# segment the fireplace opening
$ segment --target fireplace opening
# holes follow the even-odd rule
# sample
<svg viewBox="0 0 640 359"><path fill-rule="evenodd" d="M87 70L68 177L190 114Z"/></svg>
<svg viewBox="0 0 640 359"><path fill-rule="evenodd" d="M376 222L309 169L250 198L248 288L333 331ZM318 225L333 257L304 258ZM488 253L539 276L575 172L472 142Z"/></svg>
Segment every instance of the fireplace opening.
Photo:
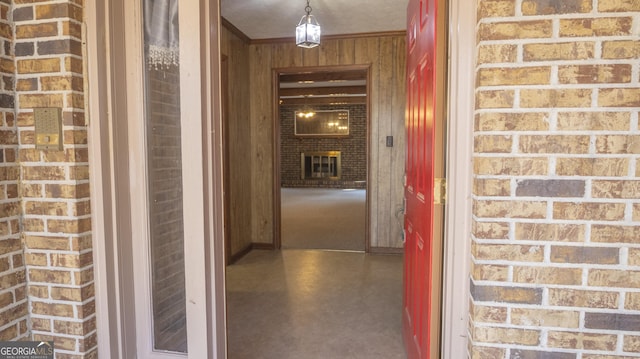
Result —
<svg viewBox="0 0 640 359"><path fill-rule="evenodd" d="M301 153L301 179L324 179L339 180L341 177L341 151L327 151L325 152L315 152Z"/></svg>

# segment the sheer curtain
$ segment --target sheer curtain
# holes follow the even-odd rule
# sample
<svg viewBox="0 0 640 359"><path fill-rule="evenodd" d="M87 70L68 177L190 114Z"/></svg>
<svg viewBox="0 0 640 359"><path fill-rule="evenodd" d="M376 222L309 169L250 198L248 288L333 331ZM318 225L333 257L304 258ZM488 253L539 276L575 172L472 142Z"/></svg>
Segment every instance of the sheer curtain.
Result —
<svg viewBox="0 0 640 359"><path fill-rule="evenodd" d="M162 67L177 66L179 63L179 40L178 36L179 32L178 19L178 0L144 0L144 6L145 16L147 20L145 23L145 35L147 46L147 63L155 68Z"/></svg>

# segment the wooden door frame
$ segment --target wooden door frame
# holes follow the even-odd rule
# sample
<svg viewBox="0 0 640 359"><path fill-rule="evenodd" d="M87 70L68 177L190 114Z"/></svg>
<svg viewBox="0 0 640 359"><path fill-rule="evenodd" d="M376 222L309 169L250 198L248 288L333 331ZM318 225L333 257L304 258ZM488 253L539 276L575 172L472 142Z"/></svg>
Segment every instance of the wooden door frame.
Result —
<svg viewBox="0 0 640 359"><path fill-rule="evenodd" d="M127 0L86 1L84 33L87 54L84 58L87 74L84 82L87 107L92 217L92 231L98 339L98 356L106 358L125 359L138 357L137 343L144 343L147 338L136 338L136 311L143 311L149 308L137 308L133 295L136 285L131 277L133 264L131 219L128 213L131 174L128 156L115 149L127 149L130 141L140 141L129 137L126 120L139 111L141 95L131 79L139 78L141 59L131 34L125 31L132 17L141 16L141 7L134 6ZM224 253L222 179L223 158L222 153L219 28L219 1L185 0L179 3L181 77L181 112L183 155L183 189L185 228L185 264L187 305L188 357L193 358L224 358L226 354L224 291Z"/></svg>
<svg viewBox="0 0 640 359"><path fill-rule="evenodd" d="M360 71L366 71L366 157L367 168L365 210L365 253L369 253L371 249L370 236L370 196L369 183L371 164L370 152L371 144L370 113L371 69L371 65L367 64L363 65L342 65L320 66L304 66L298 67L276 68L272 70L273 100L273 148L274 157L273 162L273 209L273 227L274 248L279 251L282 245L281 234L281 172L280 117L279 94L280 75L285 74L293 74L319 72L335 72Z"/></svg>
<svg viewBox="0 0 640 359"><path fill-rule="evenodd" d="M450 0L448 11L448 38L449 55L448 98L447 110L448 116L446 153L447 203L445 211L443 263L442 336L441 342L442 358L466 358L468 354L469 285L470 265L472 208L473 138L475 99L476 3L464 0Z"/></svg>
<svg viewBox="0 0 640 359"><path fill-rule="evenodd" d="M222 132L223 140L223 144L222 148L223 152L223 172L225 175L223 180L223 184L225 189L224 194L224 211L225 215L224 220L224 238L230 238L230 216L228 215L230 206L230 194L228 189L230 188L230 178L229 174L230 166L230 156L228 116L229 107L228 104L229 68L228 63L229 59L227 55L221 54L221 72L220 76L222 93L221 94ZM225 265L232 263L232 250L230 241L225 241Z"/></svg>
<svg viewBox="0 0 640 359"><path fill-rule="evenodd" d="M94 272L98 337L98 352L100 357L127 358L135 356L135 312L132 304L133 282L119 275L118 262L132 262L130 244L118 239L130 232L126 210L114 211L119 202L129 202L128 191L117 191L129 178L127 159L119 157L110 147L128 146L126 132L115 137L111 127L120 126L126 127L126 123L117 123L120 119L125 118L126 94L112 91L112 82L125 83L124 65L124 58L110 55L114 53L124 53L124 27L120 19L124 17L124 6L122 1L107 1L103 2L86 2L85 7L86 24L85 29L86 54L93 57L91 61L83 57L90 81L84 81L88 107L88 137L89 151L93 249L94 257ZM121 106L114 106L115 101Z"/></svg>

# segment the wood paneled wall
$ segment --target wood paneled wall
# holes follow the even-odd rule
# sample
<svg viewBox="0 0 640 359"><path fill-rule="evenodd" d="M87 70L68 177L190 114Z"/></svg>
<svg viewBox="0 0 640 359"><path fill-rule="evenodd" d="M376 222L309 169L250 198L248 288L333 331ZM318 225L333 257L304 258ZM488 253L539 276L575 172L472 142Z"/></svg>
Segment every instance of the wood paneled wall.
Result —
<svg viewBox="0 0 640 359"><path fill-rule="evenodd" d="M274 243L274 216L273 171L275 147L273 133L275 96L272 83L273 69L311 66L370 65L370 94L369 195L370 217L369 226L371 251L402 247L402 221L394 216L402 205L405 144L404 120L405 106L405 36L401 34L386 34L378 36L324 39L321 45L313 49L297 48L294 43L257 43L249 45L250 107L250 120L251 142L249 152L251 163L251 213L252 239L254 243ZM386 147L386 136L394 136L394 147Z"/></svg>
<svg viewBox="0 0 640 359"><path fill-rule="evenodd" d="M226 230L228 249L228 254L232 257L242 253L250 248L252 241L251 206L253 189L252 184L251 135L250 106L251 98L249 88L249 46L246 40L238 36L226 27L222 27L221 36L221 50L223 57L223 71L226 71L227 87L225 94L226 109L223 121L226 128L225 148L228 162L225 185L225 192L228 197L226 214Z"/></svg>

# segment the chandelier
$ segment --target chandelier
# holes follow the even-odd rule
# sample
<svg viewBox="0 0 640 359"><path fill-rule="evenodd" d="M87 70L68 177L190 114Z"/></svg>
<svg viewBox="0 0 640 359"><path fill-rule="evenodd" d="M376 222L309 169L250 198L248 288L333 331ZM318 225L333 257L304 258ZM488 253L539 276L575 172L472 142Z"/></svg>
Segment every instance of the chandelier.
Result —
<svg viewBox="0 0 640 359"><path fill-rule="evenodd" d="M304 118L309 119L315 116L316 112L308 105L308 99L309 95L304 95L304 105L302 109L298 111L296 111L296 116L302 119Z"/></svg>
<svg viewBox="0 0 640 359"><path fill-rule="evenodd" d="M296 28L296 44L301 47L308 48L312 48L317 46L320 44L320 40L321 30L320 26L313 15L311 15L312 8L309 4L309 0L307 0L307 4L305 8L306 15L303 15L299 23Z"/></svg>

